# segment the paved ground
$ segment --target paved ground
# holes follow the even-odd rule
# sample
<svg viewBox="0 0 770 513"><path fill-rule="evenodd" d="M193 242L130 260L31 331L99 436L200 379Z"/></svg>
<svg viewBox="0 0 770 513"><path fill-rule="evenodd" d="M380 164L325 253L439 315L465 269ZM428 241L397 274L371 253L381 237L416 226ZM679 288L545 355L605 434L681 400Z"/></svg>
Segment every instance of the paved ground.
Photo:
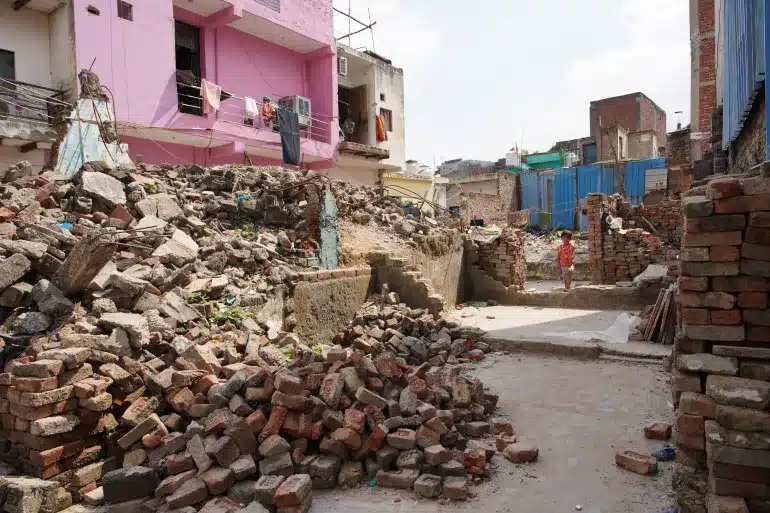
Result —
<svg viewBox="0 0 770 513"><path fill-rule="evenodd" d="M545 292L555 290L563 290L564 285L563 282L556 280L534 280L532 281L527 281L525 285L525 290L533 289L537 291L543 291ZM572 287L580 285L590 285L591 281L572 281Z"/></svg>
<svg viewBox="0 0 770 513"><path fill-rule="evenodd" d="M535 439L540 447L540 460L532 464L514 465L498 455L493 458L493 478L472 490L476 496L465 503L446 504L417 497L414 493L362 486L353 490L316 493L312 513L360 513L391 512L430 513L444 511L491 513L569 513L580 504L584 513L659 513L672 504L670 486L673 463L661 463L658 476L641 476L616 468L613 456L617 450L634 449L646 452L662 447L662 443L645 441L642 431L644 426L654 421L671 421L673 417L666 377L659 365L603 360L581 360L535 355L496 355L477 365L475 372L491 389L500 393L499 414L513 420L520 437Z"/></svg>
<svg viewBox="0 0 770 513"><path fill-rule="evenodd" d="M492 307L471 305L449 313L448 318L466 325L478 327L486 331L488 337L512 342L507 349L530 349L541 346L537 349L558 354L571 351L585 349L610 354L635 356L661 359L670 354L670 347L647 343L613 343L601 340L577 339L568 335L572 332L594 332L608 330L623 312L619 310L596 310L518 306L498 306ZM506 348L503 344L499 348Z"/></svg>

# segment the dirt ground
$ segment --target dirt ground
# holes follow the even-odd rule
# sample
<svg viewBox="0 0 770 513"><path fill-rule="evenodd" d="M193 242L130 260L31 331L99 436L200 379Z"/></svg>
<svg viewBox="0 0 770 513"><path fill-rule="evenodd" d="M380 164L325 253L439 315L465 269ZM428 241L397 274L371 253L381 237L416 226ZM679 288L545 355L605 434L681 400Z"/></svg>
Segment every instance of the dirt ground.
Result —
<svg viewBox="0 0 770 513"><path fill-rule="evenodd" d="M387 251L390 255L408 256L415 250L396 234L373 225L361 225L346 219L338 219L337 223L340 245L340 254L341 264L345 266L353 266L366 263L368 254L375 251Z"/></svg>
<svg viewBox="0 0 770 513"><path fill-rule="evenodd" d="M501 512L564 513L574 511L579 504L586 513L644 513L661 512L673 502L671 491L672 463L660 463L657 476L647 477L628 472L614 466L614 452L627 449L649 452L662 447L664 443L645 440L642 432L645 425L657 421L671 422L673 416L666 377L660 366L607 359L584 361L564 358L529 355L504 355L496 354L475 366L473 371L492 390L500 393L499 414L513 421L520 437L534 439L540 447L540 459L533 464L515 465L498 455L492 460L493 478L470 490L475 496L466 502L444 504L435 500L421 499L412 492L373 488L365 484L353 490L316 493L312 513L405 512L429 513L443 511L496 513Z"/></svg>

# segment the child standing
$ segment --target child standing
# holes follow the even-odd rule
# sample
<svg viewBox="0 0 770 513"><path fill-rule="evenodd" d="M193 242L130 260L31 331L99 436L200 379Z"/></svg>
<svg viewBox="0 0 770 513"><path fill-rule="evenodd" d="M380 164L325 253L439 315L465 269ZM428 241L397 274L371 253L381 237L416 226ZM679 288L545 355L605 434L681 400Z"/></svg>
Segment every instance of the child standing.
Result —
<svg viewBox="0 0 770 513"><path fill-rule="evenodd" d="M558 262L561 272L561 276L565 286L565 291L569 291L571 286L572 277L574 270L574 242L572 241L573 235L571 231L566 230L561 233L561 243L558 247Z"/></svg>

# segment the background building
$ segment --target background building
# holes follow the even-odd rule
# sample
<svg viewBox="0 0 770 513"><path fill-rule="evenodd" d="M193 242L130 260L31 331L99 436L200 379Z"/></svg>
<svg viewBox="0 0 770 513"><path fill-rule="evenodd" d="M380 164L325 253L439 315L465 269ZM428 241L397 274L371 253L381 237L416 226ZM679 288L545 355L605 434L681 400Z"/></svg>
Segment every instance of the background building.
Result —
<svg viewBox="0 0 770 513"><path fill-rule="evenodd" d="M87 68L97 74L109 99L109 108L102 109L102 115L114 116L119 136L133 159L153 163L194 163L204 165L236 163L282 163L280 134L257 119L252 123L246 120L244 98L249 96L260 102L265 95L277 104L284 97L301 111L300 133L303 168L321 169L333 166L338 138L337 117L337 77L331 0L307 2L300 0L135 0L131 2L120 0L21 0L0 5L0 78L33 84L36 88L24 92L5 89L3 93L30 101L39 97L38 107L52 106L56 98L77 99L76 73ZM222 101L218 112L204 114L199 90L200 78L220 85L231 97ZM18 109L5 117L26 118L28 123L51 122L50 112ZM46 94L42 87L58 90ZM0 137L9 137L8 129Z"/></svg>
<svg viewBox="0 0 770 513"><path fill-rule="evenodd" d="M591 136L595 138L597 146L598 161L621 160L631 158L653 158L664 152L666 145L666 113L648 97L640 92L628 94L590 102L590 126ZM631 157L629 150L632 140L636 157ZM640 154L642 147L651 149L643 155Z"/></svg>

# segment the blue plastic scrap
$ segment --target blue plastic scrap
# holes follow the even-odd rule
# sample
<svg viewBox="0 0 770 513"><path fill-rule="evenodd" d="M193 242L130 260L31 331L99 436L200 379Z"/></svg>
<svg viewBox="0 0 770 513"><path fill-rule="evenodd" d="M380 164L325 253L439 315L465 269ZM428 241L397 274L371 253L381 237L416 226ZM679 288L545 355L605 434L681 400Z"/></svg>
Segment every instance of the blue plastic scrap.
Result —
<svg viewBox="0 0 770 513"><path fill-rule="evenodd" d="M658 461L664 462L667 461L673 461L676 455L676 451L674 447L665 447L661 449L650 454Z"/></svg>
<svg viewBox="0 0 770 513"><path fill-rule="evenodd" d="M58 223L58 226L65 230L69 231L71 230L73 226L71 223L65 222L60 222L62 223Z"/></svg>
<svg viewBox="0 0 770 513"><path fill-rule="evenodd" d="M238 201L244 201L249 199L251 197L247 194L242 194L236 197L237 202Z"/></svg>

